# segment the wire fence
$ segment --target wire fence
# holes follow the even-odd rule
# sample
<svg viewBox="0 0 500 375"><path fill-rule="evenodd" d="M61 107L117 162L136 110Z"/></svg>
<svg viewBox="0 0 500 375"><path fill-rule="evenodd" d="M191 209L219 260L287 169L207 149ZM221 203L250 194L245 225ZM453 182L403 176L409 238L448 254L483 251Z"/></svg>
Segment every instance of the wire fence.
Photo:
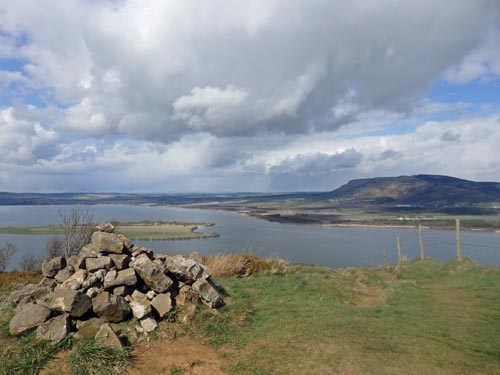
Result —
<svg viewBox="0 0 500 375"><path fill-rule="evenodd" d="M492 255L500 253L500 244L490 243L492 244L479 243L469 238L464 241L461 236L468 237L458 229L458 240L443 240L434 235L429 231L422 230L422 239L424 256L432 258L434 254L442 254L444 248L448 251L454 251L453 256L451 253L448 255L457 257L464 256L473 257L472 254L476 252L475 249L489 250ZM381 250L379 256L372 257L371 262L371 266L378 266L388 264L394 264L403 261L415 259L421 257L421 252L419 236L419 229L417 228L404 236L395 238L389 242ZM397 238L399 239L401 258L399 256Z"/></svg>

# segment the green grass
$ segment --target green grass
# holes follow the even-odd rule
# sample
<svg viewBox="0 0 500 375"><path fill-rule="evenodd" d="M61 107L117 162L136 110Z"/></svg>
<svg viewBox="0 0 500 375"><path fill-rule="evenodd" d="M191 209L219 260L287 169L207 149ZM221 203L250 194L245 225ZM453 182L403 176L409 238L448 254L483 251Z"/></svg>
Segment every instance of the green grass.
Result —
<svg viewBox="0 0 500 375"><path fill-rule="evenodd" d="M297 266L287 275L279 276L262 273L246 279L234 278L216 280L228 293L230 303L217 314L201 313L197 320L198 330L223 354L227 371L236 374L310 374L335 373L392 374L500 374L500 270L496 268L480 267L467 260L442 263L426 260L372 270L363 269L331 270L318 267ZM365 306L364 300L369 301L375 291L382 292L380 300Z"/></svg>
<svg viewBox="0 0 500 375"><path fill-rule="evenodd" d="M123 349L116 349L104 347L97 344L94 339L85 338L78 342L68 357L68 361L73 375L120 375L125 373L124 368L131 360L131 350L127 348Z"/></svg>

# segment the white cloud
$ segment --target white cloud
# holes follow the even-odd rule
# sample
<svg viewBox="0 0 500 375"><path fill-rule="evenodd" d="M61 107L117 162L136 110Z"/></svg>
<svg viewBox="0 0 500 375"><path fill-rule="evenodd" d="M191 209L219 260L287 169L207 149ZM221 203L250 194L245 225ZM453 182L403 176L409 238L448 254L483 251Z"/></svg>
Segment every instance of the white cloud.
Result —
<svg viewBox="0 0 500 375"><path fill-rule="evenodd" d="M461 84L477 79L486 82L500 77L499 2L490 0L400 1L265 0L224 2L141 0L68 1L0 0L0 62L1 113L0 124L1 168L0 187L4 190L122 190L163 191L272 190L329 189L355 176L440 172L477 179L500 179L500 171L494 158L498 124L491 108L475 114L469 103L437 103L421 98L443 74L450 83ZM450 113L454 121L442 121Z"/></svg>

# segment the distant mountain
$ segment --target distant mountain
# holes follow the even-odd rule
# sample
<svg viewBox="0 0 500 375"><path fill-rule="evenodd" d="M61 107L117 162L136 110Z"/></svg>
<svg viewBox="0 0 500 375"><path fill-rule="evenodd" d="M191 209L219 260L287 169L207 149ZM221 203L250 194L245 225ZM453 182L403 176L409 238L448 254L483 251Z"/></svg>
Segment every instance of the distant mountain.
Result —
<svg viewBox="0 0 500 375"><path fill-rule="evenodd" d="M419 205L433 205L437 206L450 205L458 205L475 203L500 201L500 183L492 182L475 182L447 176L433 175L415 175L409 176L370 178L353 180L331 192L323 194L324 198L343 200L372 201L379 203Z"/></svg>

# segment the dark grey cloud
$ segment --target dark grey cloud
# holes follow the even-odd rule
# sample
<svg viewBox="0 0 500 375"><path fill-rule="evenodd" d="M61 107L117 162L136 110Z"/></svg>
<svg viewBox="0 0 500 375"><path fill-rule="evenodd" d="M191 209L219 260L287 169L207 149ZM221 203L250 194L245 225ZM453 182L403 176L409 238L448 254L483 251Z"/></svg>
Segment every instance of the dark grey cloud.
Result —
<svg viewBox="0 0 500 375"><path fill-rule="evenodd" d="M277 164L273 165L268 169L268 173L272 175L279 174L290 174L300 176L316 176L329 174L338 170L352 168L358 165L362 160L362 154L352 148L345 150L345 151L330 155L328 154L318 152L313 154L299 154L285 159Z"/></svg>

